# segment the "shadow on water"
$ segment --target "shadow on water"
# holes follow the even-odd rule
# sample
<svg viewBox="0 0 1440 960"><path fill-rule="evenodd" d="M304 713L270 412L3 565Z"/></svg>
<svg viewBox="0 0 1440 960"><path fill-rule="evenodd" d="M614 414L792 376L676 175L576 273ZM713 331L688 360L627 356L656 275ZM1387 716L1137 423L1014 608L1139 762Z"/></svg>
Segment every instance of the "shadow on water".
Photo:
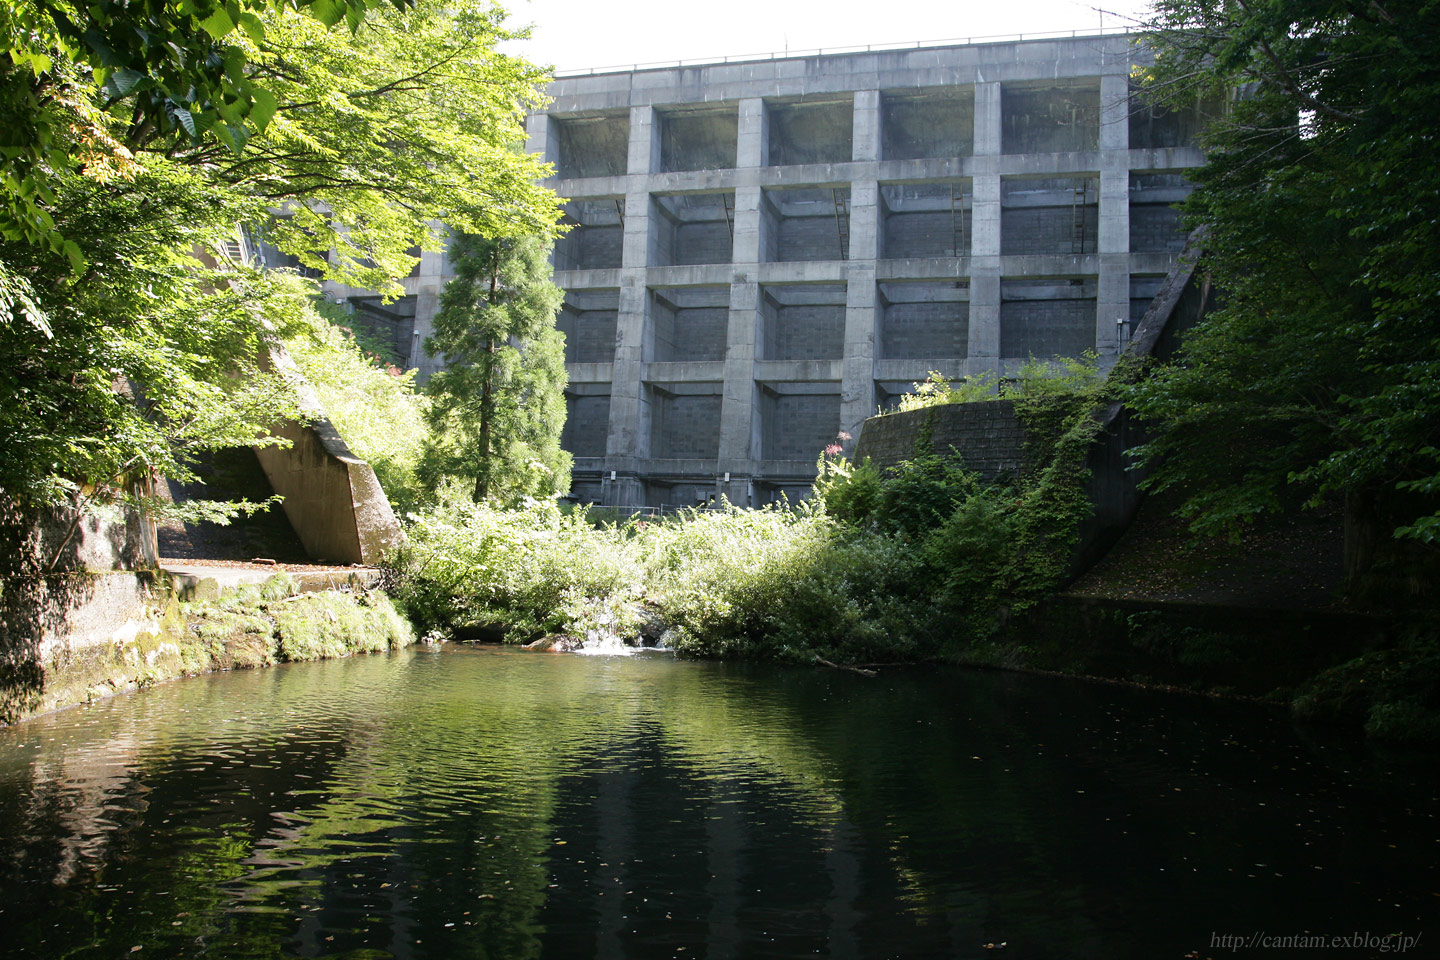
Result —
<svg viewBox="0 0 1440 960"><path fill-rule="evenodd" d="M977 957L1004 940L1008 957L1159 957L1211 952L1212 934L1423 930L1436 913L1434 765L1392 765L1359 748L1307 740L1276 714L1248 706L1043 679L955 670L896 671L873 680L839 672L636 658L581 658L478 649L424 650L189 680L0 731L0 920L9 956L213 956L224 957Z"/></svg>

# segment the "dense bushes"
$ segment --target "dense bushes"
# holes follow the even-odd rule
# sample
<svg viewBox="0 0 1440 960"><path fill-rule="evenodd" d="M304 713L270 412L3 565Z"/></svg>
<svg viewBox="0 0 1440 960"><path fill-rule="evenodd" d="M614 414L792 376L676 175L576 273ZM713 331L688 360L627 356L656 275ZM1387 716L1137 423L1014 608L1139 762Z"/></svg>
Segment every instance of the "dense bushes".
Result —
<svg viewBox="0 0 1440 960"><path fill-rule="evenodd" d="M593 639L603 636L635 638L645 624L668 630L667 643L680 651L709 656L796 659L819 653L851 660L908 658L932 653L924 603L916 607L913 579L919 556L897 537L856 534L820 510L805 508L697 512L665 520L593 525L583 509L566 515L548 502L511 510L456 501L413 523L409 543L394 560L394 596L422 629L465 631L500 626L513 641L554 633Z"/></svg>
<svg viewBox="0 0 1440 960"><path fill-rule="evenodd" d="M821 457L815 498L797 507L696 512L659 521L638 519L619 525L594 523L584 509L567 514L548 502L511 510L455 499L412 521L409 542L391 563L395 596L421 629L469 634L498 629L514 642L557 633L584 639L634 638L645 625L667 628L669 645L684 652L721 657L807 659L816 656L852 662L970 657L1013 612L1037 601L1056 586L1065 571L1079 521L1088 513L1082 456L1095 428L1088 397L1046 398L1031 401L1043 407L1034 471L1009 484L984 484L953 457L925 453L883 475L869 464L854 465L835 453Z"/></svg>

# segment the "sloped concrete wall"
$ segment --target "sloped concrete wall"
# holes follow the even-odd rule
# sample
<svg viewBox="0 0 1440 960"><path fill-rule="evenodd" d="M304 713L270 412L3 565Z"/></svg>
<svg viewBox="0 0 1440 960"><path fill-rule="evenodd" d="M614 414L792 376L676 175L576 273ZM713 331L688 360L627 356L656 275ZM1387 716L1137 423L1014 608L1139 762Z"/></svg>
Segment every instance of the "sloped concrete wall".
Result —
<svg viewBox="0 0 1440 960"><path fill-rule="evenodd" d="M390 504L370 465L352 453L329 420L325 418L311 389L304 384L287 353L279 346L269 348L268 363L295 376L300 391L302 408L313 417L308 424L288 422L273 428L276 434L292 442L289 447L270 446L256 449L256 454L275 492L283 497L283 510L313 560L336 564L375 564L404 538Z"/></svg>

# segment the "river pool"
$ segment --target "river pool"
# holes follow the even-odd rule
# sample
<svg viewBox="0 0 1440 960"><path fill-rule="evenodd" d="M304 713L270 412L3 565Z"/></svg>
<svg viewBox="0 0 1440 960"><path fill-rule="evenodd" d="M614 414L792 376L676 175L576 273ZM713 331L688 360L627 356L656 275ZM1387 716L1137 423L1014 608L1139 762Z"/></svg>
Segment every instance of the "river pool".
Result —
<svg viewBox="0 0 1440 960"><path fill-rule="evenodd" d="M1440 957L1440 836L1435 765L1313 735L1269 708L1083 682L956 669L896 669L873 679L834 670L676 661L668 656L584 657L453 646L188 679L0 730L0 954L6 957L683 958L1166 958L1234 956L1225 937L1352 937L1306 953L1242 948L1240 955L1376 957L1418 935L1410 955Z"/></svg>

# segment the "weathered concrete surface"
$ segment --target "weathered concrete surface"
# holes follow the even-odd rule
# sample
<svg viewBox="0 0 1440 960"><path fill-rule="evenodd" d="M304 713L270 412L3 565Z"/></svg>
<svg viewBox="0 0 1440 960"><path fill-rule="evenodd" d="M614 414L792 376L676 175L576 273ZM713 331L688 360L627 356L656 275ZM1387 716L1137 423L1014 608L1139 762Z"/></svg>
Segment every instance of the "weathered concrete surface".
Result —
<svg viewBox="0 0 1440 960"><path fill-rule="evenodd" d="M284 572L297 582L299 592L310 592L339 589L369 589L381 578L379 569L366 567L348 568L339 567L325 570L281 570L274 568L247 568L165 563L161 569L169 577L173 592L182 600L210 600L218 598L222 593L244 585L261 585L279 572Z"/></svg>
<svg viewBox="0 0 1440 960"><path fill-rule="evenodd" d="M569 199L579 235L556 258L556 279L574 303L605 301L606 314L570 367L570 395L609 417L602 437L598 423L569 433L577 497L610 503L659 504L673 500L677 483L753 505L810 487L814 458L841 430L854 435L879 402L938 370L952 376L1012 373L1029 358L1096 350L1107 368L1120 353L1139 302L1176 260L1179 231L1171 204L1188 189L1182 173L1202 162L1191 117L1154 111L1131 98L1129 72L1149 55L1132 37L1118 35L947 46L617 71L562 77L549 86L553 102L530 120L528 149L558 164L554 188ZM721 399L698 428L715 434L687 477L672 477L673 450L655 441L656 389L680 397L689 385ZM702 316L664 310L695 291L728 292L728 318ZM653 361L683 359L668 343L724 363L720 373L689 364L661 372ZM813 287L823 288L824 311L800 298Z"/></svg>
<svg viewBox="0 0 1440 960"><path fill-rule="evenodd" d="M256 454L275 492L283 497L283 509L310 556L316 561L337 564L374 564L404 538L393 510L370 465L353 454L323 412L311 389L306 385L283 347L273 346L266 357L270 366L292 374L301 398L301 407L311 418L308 424L288 422L276 426L273 432L291 442L289 447L272 446L257 448Z"/></svg>
<svg viewBox="0 0 1440 960"><path fill-rule="evenodd" d="M80 509L70 506L48 514L36 525L34 540L30 546L41 569L49 571L72 571L79 570L96 572L118 570L153 569L158 561L154 526L134 511L115 505L102 505Z"/></svg>
<svg viewBox="0 0 1440 960"><path fill-rule="evenodd" d="M0 724L11 723L57 709L88 702L182 676L236 667L264 666L283 660L339 656L395 644L393 624L408 644L414 637L383 598L350 598L344 594L363 593L374 581L377 571L308 571L290 574L300 582L295 596L270 604L264 617L231 615L243 627L258 626L262 631L203 629L202 617L216 618L213 603L184 604L180 601L213 601L241 585L263 583L273 572L192 568L221 576L196 577L193 573L115 571L104 573L74 572L6 581L0 612ZM283 618L299 616L296 603L319 602L321 617L304 614L314 651L297 655ZM358 628L343 621L356 616L368 619ZM310 601L297 599L303 594L315 595ZM357 635L368 645L355 645Z"/></svg>
<svg viewBox="0 0 1440 960"><path fill-rule="evenodd" d="M929 432L931 451L941 455L956 455L985 481L996 481L1018 476L1025 467L1025 429L1015 412L1013 400L998 399L994 401L943 405L871 418L865 422L855 450L856 460L867 458L883 469L916 456L923 434Z"/></svg>

